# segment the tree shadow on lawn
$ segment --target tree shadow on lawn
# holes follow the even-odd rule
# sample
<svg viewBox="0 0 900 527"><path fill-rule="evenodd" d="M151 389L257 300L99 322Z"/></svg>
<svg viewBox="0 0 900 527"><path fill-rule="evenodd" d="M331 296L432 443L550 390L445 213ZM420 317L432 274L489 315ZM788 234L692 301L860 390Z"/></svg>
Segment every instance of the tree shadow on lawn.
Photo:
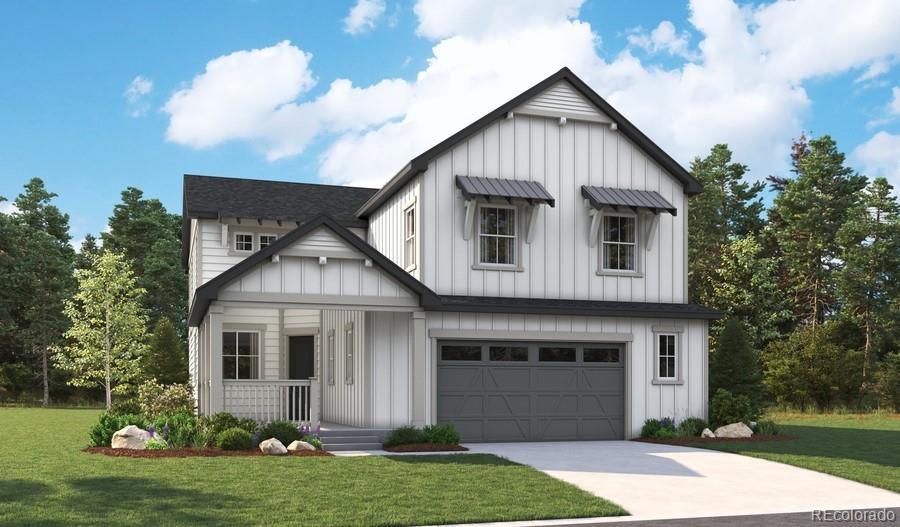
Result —
<svg viewBox="0 0 900 527"><path fill-rule="evenodd" d="M718 449L736 452L752 452L757 453L812 456L861 461L887 467L900 467L900 431L794 425L781 425L782 433L797 436L798 440L786 441L733 443L723 444ZM692 446L705 446L702 444L693 444Z"/></svg>
<svg viewBox="0 0 900 527"><path fill-rule="evenodd" d="M394 455L384 456L392 461L414 464L434 464L451 465L514 466L521 464L491 454L469 453L443 454L406 455L402 455L398 456Z"/></svg>
<svg viewBox="0 0 900 527"><path fill-rule="evenodd" d="M233 517L232 514L248 506L244 499L236 496L209 492L190 488L172 486L154 479L135 477L114 477L87 477L66 481L74 493L65 497L62 506L67 510L92 517L103 523L120 523L113 519L117 513L126 512L145 516L147 521L165 524L220 524Z"/></svg>
<svg viewBox="0 0 900 527"><path fill-rule="evenodd" d="M0 503L17 503L27 505L43 500L45 496L51 489L49 485L37 481L22 479L11 479L9 480L0 480Z"/></svg>

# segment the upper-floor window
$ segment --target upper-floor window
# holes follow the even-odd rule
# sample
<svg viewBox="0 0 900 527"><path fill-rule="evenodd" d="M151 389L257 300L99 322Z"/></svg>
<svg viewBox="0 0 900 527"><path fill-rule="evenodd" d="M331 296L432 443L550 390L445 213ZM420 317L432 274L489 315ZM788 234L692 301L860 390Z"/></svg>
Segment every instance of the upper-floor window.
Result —
<svg viewBox="0 0 900 527"><path fill-rule="evenodd" d="M254 244L253 238L253 234L243 233L235 233L234 238L234 250L240 252L252 252Z"/></svg>
<svg viewBox="0 0 900 527"><path fill-rule="evenodd" d="M637 271L637 221L634 215L604 215L602 229L602 251L601 260L603 270L616 271Z"/></svg>
<svg viewBox="0 0 900 527"><path fill-rule="evenodd" d="M416 212L415 202L404 210L404 266L408 271L416 267Z"/></svg>
<svg viewBox="0 0 900 527"><path fill-rule="evenodd" d="M479 207L478 230L478 260L480 264L492 265L513 266L517 265L517 232L516 209L510 206L502 206L484 205Z"/></svg>
<svg viewBox="0 0 900 527"><path fill-rule="evenodd" d="M267 247L272 244L277 240L278 236L271 234L260 234L259 237L259 249L261 250Z"/></svg>
<svg viewBox="0 0 900 527"><path fill-rule="evenodd" d="M259 333L254 331L224 331L222 337L223 379L259 379Z"/></svg>

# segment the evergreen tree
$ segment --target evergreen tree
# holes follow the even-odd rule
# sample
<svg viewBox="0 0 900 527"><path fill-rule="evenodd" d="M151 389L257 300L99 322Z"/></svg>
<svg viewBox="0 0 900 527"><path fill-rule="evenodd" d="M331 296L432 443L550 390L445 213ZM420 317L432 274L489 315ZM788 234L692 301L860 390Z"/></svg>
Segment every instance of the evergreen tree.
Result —
<svg viewBox="0 0 900 527"><path fill-rule="evenodd" d="M153 332L150 336L148 349L145 358L144 376L148 378L154 378L161 384L188 383L187 353L183 341L178 336L174 326L170 320L165 318L158 321Z"/></svg>
<svg viewBox="0 0 900 527"><path fill-rule="evenodd" d="M892 187L885 178L877 178L868 185L858 205L849 211L847 219L838 232L837 239L843 250L840 257L844 267L837 273L837 286L843 314L854 319L861 328L864 336L862 390L866 390L870 381L871 362L876 358L873 353L883 329L898 317L896 301L900 296L900 208L895 197L891 195Z"/></svg>
<svg viewBox="0 0 900 527"><path fill-rule="evenodd" d="M709 392L714 393L721 388L729 391L734 394L745 395L758 406L761 401L761 375L758 357L749 340L744 323L735 317L727 318L718 341L716 352L710 355L709 364Z"/></svg>
<svg viewBox="0 0 900 527"><path fill-rule="evenodd" d="M714 285L710 279L712 272L721 265L722 250L732 239L756 232L764 225L760 216L763 206L759 195L764 188L764 183L758 182L751 185L743 180L747 166L732 161L732 153L725 144L716 144L705 158L695 158L691 166L691 173L704 185L704 192L690 198L688 213L689 236L688 245L689 259L688 276L691 301L710 305L714 298Z"/></svg>
<svg viewBox="0 0 900 527"><path fill-rule="evenodd" d="M784 190L775 198L772 215L779 219L773 231L780 255L786 282L793 296L793 310L798 320L814 325L822 322L835 306L835 270L839 268L841 252L837 242L837 233L847 217L847 212L856 205L859 191L865 187L866 179L844 164L845 157L837 148L836 142L829 135L810 140L806 146L795 147L794 159L797 177L786 182Z"/></svg>
<svg viewBox="0 0 900 527"><path fill-rule="evenodd" d="M112 393L122 393L140 379L142 359L146 349L147 318L141 302L144 290L138 286L129 262L123 256L111 251L104 251L102 255L94 259L90 268L77 271L78 289L73 298L66 302L65 312L71 321L71 326L66 335L72 343L59 350L56 357L59 366L73 375L69 381L72 386L102 386L106 394L106 409L112 409Z"/></svg>
<svg viewBox="0 0 900 527"><path fill-rule="evenodd" d="M98 256L102 250L100 246L98 245L96 237L89 233L88 233L82 241L78 252L76 256L76 267L79 269L85 269L89 268L94 257Z"/></svg>

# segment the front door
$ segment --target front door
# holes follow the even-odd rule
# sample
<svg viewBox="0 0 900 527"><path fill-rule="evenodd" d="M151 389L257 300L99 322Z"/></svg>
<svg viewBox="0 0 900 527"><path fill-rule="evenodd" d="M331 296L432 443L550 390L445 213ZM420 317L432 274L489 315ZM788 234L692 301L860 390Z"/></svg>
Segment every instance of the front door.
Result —
<svg viewBox="0 0 900 527"><path fill-rule="evenodd" d="M315 376L314 367L314 336L290 336L288 343L288 378L292 380L306 380ZM289 390L288 405L289 418L294 421L300 421L308 418L309 407L310 401L307 400L306 392L301 387L293 387Z"/></svg>
<svg viewBox="0 0 900 527"><path fill-rule="evenodd" d="M314 369L314 336L290 336L289 342L288 379L301 379L305 380L315 376Z"/></svg>

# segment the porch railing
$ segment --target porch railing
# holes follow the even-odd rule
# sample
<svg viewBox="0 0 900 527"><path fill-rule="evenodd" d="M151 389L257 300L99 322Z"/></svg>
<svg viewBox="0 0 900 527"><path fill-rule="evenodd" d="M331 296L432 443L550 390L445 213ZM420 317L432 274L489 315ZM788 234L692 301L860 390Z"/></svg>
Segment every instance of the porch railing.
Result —
<svg viewBox="0 0 900 527"><path fill-rule="evenodd" d="M263 422L270 422L276 420L286 420L296 422L314 423L319 421L318 380L236 380L224 381L224 406L226 411L238 417L250 418Z"/></svg>

